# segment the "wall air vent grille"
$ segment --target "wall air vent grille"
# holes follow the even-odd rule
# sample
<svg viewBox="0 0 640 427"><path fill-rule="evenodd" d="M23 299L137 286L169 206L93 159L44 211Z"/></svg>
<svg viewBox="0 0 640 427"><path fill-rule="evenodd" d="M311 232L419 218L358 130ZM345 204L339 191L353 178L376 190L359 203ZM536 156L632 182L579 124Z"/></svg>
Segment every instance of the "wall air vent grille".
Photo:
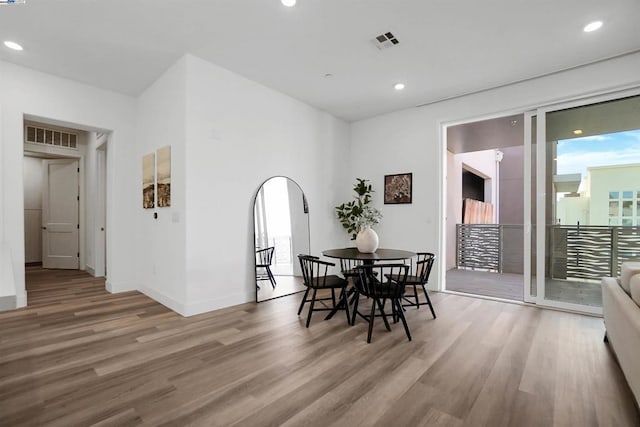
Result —
<svg viewBox="0 0 640 427"><path fill-rule="evenodd" d="M399 40L397 39L395 35L390 32L385 33L377 36L371 41L377 48L381 50L389 48L395 46L399 44Z"/></svg>
<svg viewBox="0 0 640 427"><path fill-rule="evenodd" d="M53 129L46 128L29 125L25 125L25 142L54 146L62 148L78 150L78 135L76 134Z"/></svg>

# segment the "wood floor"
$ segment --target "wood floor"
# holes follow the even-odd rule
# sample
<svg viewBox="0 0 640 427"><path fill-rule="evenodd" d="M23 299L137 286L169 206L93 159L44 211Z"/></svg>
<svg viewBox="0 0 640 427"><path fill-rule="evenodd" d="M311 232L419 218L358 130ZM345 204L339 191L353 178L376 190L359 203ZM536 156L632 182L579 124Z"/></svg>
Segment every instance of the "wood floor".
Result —
<svg viewBox="0 0 640 427"><path fill-rule="evenodd" d="M0 313L0 426L128 426L132 425L201 426L300 426L356 426L639 426L640 420L630 392L603 339L602 319L435 292L431 296L439 318L432 320L427 309L409 309L407 317L414 339L408 342L399 323L389 332L377 321L371 345L366 344L366 327L362 319L350 328L341 314L326 322L318 312L308 330L296 313L300 294L258 304L251 303L184 319L138 292L107 294L103 282L78 272L57 272L52 279L39 270L27 272L30 308Z"/></svg>

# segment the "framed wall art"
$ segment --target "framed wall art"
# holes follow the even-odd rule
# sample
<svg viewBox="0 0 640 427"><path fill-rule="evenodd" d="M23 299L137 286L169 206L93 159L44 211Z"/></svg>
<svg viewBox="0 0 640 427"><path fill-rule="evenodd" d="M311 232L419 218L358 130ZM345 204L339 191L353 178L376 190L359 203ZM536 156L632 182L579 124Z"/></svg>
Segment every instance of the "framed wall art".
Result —
<svg viewBox="0 0 640 427"><path fill-rule="evenodd" d="M155 153L150 153L143 156L142 166L143 170L142 178L143 190L143 209L155 208Z"/></svg>
<svg viewBox="0 0 640 427"><path fill-rule="evenodd" d="M385 175L384 180L384 204L408 204L412 203L412 173L402 173L404 174Z"/></svg>
<svg viewBox="0 0 640 427"><path fill-rule="evenodd" d="M157 150L157 191L158 207L167 207L171 206L171 146L167 146Z"/></svg>

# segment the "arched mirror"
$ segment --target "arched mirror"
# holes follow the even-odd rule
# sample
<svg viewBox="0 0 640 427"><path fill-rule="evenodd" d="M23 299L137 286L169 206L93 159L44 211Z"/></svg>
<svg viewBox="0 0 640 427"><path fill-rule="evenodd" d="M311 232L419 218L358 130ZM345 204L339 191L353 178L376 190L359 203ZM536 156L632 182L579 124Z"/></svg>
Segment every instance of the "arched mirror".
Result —
<svg viewBox="0 0 640 427"><path fill-rule="evenodd" d="M269 179L262 184L256 195L254 203L254 226L255 248L256 282L256 301L258 302L296 293L304 290L303 282L297 255L301 253L310 254L309 213L307 200L301 188L295 181L283 176L277 176Z"/></svg>

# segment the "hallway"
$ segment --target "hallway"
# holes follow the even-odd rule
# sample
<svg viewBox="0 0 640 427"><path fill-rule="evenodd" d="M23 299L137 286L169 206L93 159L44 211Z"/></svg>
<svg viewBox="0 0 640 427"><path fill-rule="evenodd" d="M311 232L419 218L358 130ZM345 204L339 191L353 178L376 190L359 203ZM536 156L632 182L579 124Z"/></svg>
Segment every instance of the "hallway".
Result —
<svg viewBox="0 0 640 427"><path fill-rule="evenodd" d="M78 299L102 295L106 293L104 277L93 277L86 272L81 270L49 270L38 267L27 267L25 270L25 276L28 307L35 307L44 305L68 303Z"/></svg>

